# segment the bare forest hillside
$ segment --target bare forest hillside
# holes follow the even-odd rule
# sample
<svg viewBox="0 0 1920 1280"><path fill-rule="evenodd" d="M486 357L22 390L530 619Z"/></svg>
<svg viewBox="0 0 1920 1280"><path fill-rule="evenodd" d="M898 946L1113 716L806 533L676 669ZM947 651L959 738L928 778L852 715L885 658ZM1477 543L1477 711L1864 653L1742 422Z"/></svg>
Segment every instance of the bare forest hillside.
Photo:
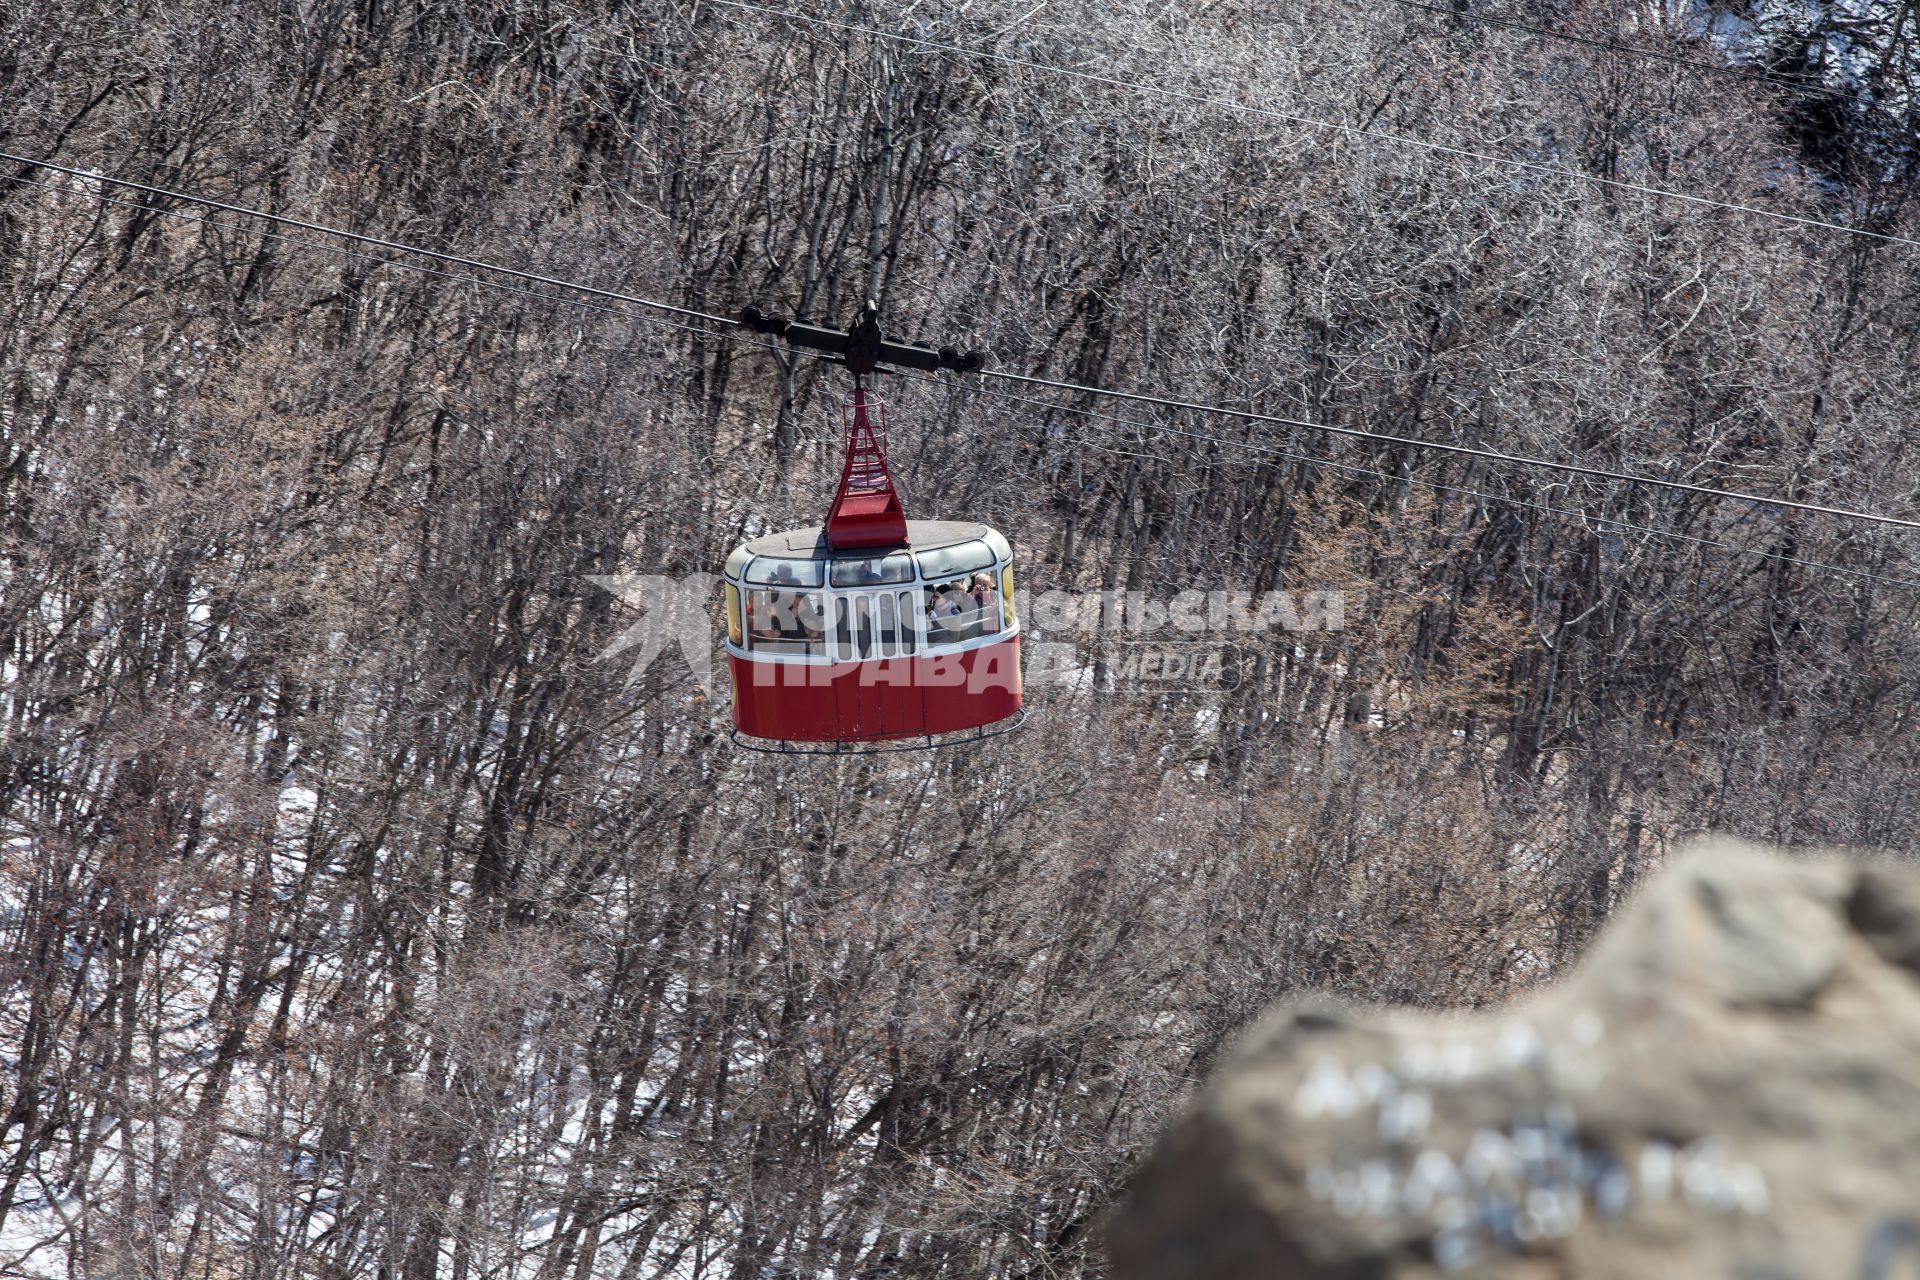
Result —
<svg viewBox="0 0 1920 1280"><path fill-rule="evenodd" d="M885 382L909 515L987 520L1012 538L1027 590L1340 592L1345 628L1240 637L1219 688L1114 688L1103 634L1062 631L1086 678L1031 681L1020 734L938 753L802 761L741 752L728 741L726 680L702 690L674 650L644 669L603 653L638 615L593 575L711 573L743 537L818 521L839 464L837 373L693 318L380 249L37 167L44 160L728 317L747 305L844 324L870 290L902 336L991 352L996 370L1920 519L1920 210L1915 209L1916 6L1309 0L1297 4L965 3L367 0L1 0L0 209L0 1275L169 1280L758 1280L841 1277L1019 1280L1104 1274L1092 1227L1150 1141L1256 1008L1292 991L1450 1007L1490 1004L1563 971L1618 900L1689 833L1919 849L1920 530L953 374Z"/></svg>

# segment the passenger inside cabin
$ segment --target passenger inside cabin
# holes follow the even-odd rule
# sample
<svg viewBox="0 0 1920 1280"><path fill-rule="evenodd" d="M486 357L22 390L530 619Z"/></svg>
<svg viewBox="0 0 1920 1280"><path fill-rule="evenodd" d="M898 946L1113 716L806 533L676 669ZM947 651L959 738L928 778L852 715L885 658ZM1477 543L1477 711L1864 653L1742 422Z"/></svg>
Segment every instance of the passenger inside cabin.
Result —
<svg viewBox="0 0 1920 1280"><path fill-rule="evenodd" d="M779 638L815 646L821 639L820 619L806 592L798 589L800 584L792 569L781 565L771 575L771 582L787 589L768 593L772 623Z"/></svg>
<svg viewBox="0 0 1920 1280"><path fill-rule="evenodd" d="M997 632L1000 628L997 594L990 573L981 572L974 575L969 596L978 623L974 634L981 635Z"/></svg>
<svg viewBox="0 0 1920 1280"><path fill-rule="evenodd" d="M964 638L966 603L963 581L956 581L931 590L932 596L929 611L934 631L942 641L950 641Z"/></svg>
<svg viewBox="0 0 1920 1280"><path fill-rule="evenodd" d="M773 593L765 591L749 591L746 605L748 628L756 648L780 640L780 631L775 619Z"/></svg>
<svg viewBox="0 0 1920 1280"><path fill-rule="evenodd" d="M746 630L755 649L773 646L781 637L778 619L777 592L764 588L751 588L745 591L745 614Z"/></svg>

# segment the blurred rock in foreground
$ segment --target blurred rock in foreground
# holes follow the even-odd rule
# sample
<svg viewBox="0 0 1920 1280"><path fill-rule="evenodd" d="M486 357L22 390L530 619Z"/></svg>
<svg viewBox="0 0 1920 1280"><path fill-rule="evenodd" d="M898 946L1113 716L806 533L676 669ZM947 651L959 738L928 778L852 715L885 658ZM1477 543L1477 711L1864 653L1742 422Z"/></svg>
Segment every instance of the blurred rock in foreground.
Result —
<svg viewBox="0 0 1920 1280"><path fill-rule="evenodd" d="M1920 1277L1920 870L1883 863L1791 860L1719 842L1685 854L1628 904L1573 975L1519 1006L1478 1016L1296 1007L1257 1028L1189 1114L1164 1139L1107 1227L1119 1280L1280 1280L1285 1277L1726 1277L1732 1280Z"/></svg>

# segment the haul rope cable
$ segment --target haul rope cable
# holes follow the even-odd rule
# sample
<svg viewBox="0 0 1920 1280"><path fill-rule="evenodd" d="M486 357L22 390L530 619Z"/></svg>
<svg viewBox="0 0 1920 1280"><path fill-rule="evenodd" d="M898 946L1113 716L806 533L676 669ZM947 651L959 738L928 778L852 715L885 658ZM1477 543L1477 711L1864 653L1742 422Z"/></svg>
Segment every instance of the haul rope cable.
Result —
<svg viewBox="0 0 1920 1280"><path fill-rule="evenodd" d="M1656 537L1675 539L1777 562L1919 589L1920 581L1895 578L1867 571L1821 563L1708 538L1645 526L1606 516L1453 485L1412 473L1403 476L1248 441L1239 441L1139 421L1008 392L981 390L980 395L1092 419L1101 419L1141 431L1151 431L1279 457L1356 476L1418 484L1434 490L1610 526ZM327 253L488 288L541 301L624 318L665 328L740 342L763 350L779 352L778 345L744 338L739 332L705 329L614 306L535 291L477 276L465 275L269 231L251 233L298 248ZM176 210L158 210L144 202L97 194L93 198L124 207L140 209L246 235L244 227ZM900 375L936 385L947 385L938 378L902 370ZM62 192L66 189L35 179L15 178L13 180ZM1126 453L1120 455L1159 461L1162 455ZM1093 425L1094 430L1118 435L1117 430Z"/></svg>
<svg viewBox="0 0 1920 1280"><path fill-rule="evenodd" d="M253 234L296 248L320 252L457 282L468 283L518 296L637 321L667 329L741 342L770 351L779 351L777 345L745 339L736 332L699 327L611 305L542 292L477 276L454 272L271 231L252 231L239 225L178 210L159 208L149 203L94 192L85 198L192 222L243 235ZM75 194L69 188L37 179L12 176L0 180L36 186L62 194ZM441 256L428 249L412 250L428 256ZM172 193L183 199L196 199L183 194Z"/></svg>
<svg viewBox="0 0 1920 1280"><path fill-rule="evenodd" d="M1920 521L1754 494L1516 454L1204 404L990 369L983 376L1083 394L1103 396L1173 409L1285 426L1412 448L1424 448L1509 465L1526 466L1630 484L1643 484L1707 496L1920 530ZM412 245L356 233L173 190L2 152L0 159L45 168L95 182L120 185L166 197L403 252L415 254L708 321L727 330L701 330L629 312L616 312L628 318L723 337L734 337L738 320ZM452 276L457 279L587 309L609 311L614 309L506 286L479 277ZM336 253L332 247L280 236L289 243ZM395 262L400 266L437 275L452 274ZM9 177L11 181L50 186L26 177ZM99 192L93 198L128 204ZM156 214L175 215L176 211L155 208ZM176 215L197 221L210 222L185 213ZM1221 439L1217 442L1243 448L1238 443Z"/></svg>
<svg viewBox="0 0 1920 1280"><path fill-rule="evenodd" d="M1783 508L1920 530L1920 521L1781 498L1768 497L1676 480L1640 475L1451 443L1395 435L1275 415L988 369L981 372L985 376L1053 389L1156 405L1162 407L1298 428L1406 447L1424 448L1504 464L1525 465L1610 481L1643 484L1723 499L1764 504Z"/></svg>
<svg viewBox="0 0 1920 1280"><path fill-rule="evenodd" d="M1397 483L1417 484L1430 489L1479 499L1483 502L1523 508L1661 538L1673 539L1776 562L1920 590L1920 580L1894 577L1869 571L1809 560L1719 540L1639 524L1583 510L1555 506L1443 482L1412 472L1402 475L1318 457L1279 447L1200 433L1002 391L975 388L976 394L1091 419L1099 419L1143 432L1169 435L1287 459L1306 465ZM908 372L901 375L942 386L949 384L935 377ZM1092 429L1119 436L1121 431L1088 423ZM1165 461L1160 455L1128 453L1121 455Z"/></svg>
<svg viewBox="0 0 1920 1280"><path fill-rule="evenodd" d="M0 151L0 159L35 168L42 168L92 182L109 183L166 198L174 199L395 251L431 257L457 265L508 276L664 312L695 318L731 329L738 321L688 308L660 302L441 251L385 239L127 179L95 173L54 162ZM20 175L10 180L29 182L33 180ZM153 212L165 214L168 210L155 208Z"/></svg>

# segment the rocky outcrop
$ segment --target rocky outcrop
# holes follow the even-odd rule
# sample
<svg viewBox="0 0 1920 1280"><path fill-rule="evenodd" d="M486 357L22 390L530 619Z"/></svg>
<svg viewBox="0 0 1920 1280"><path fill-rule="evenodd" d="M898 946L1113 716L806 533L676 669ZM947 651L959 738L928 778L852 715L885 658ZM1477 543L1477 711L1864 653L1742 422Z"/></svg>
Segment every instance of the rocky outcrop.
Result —
<svg viewBox="0 0 1920 1280"><path fill-rule="evenodd" d="M1277 1014L1253 1031L1192 1110L1163 1140L1107 1226L1115 1274L1121 1280L1280 1280L1285 1277L1727 1277L1731 1280L1920 1277L1920 870L1892 863L1792 859L1718 843L1683 855L1628 904L1573 975L1522 1004L1490 1015L1433 1015L1306 1005Z"/></svg>

